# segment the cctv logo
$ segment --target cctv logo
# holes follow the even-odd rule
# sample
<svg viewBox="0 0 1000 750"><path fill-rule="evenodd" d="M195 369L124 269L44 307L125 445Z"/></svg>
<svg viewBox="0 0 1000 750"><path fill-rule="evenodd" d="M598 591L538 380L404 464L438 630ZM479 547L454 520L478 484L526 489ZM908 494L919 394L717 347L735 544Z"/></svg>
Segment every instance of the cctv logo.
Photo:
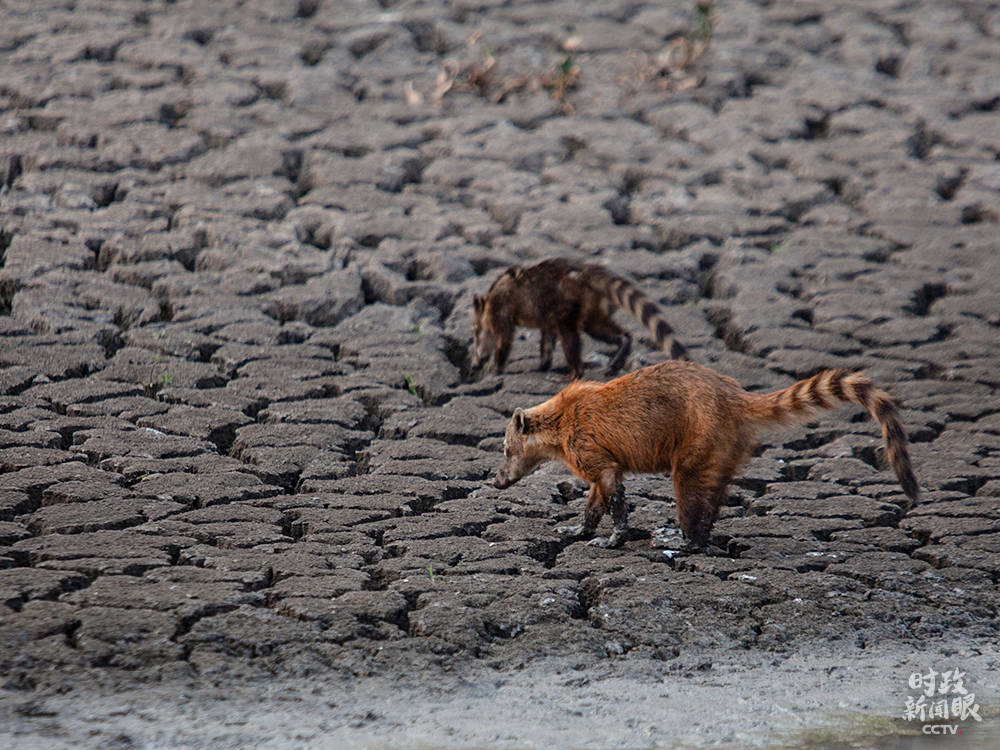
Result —
<svg viewBox="0 0 1000 750"><path fill-rule="evenodd" d="M957 725L924 725L921 730L925 734L942 735L953 734L951 735L962 734L962 730Z"/></svg>

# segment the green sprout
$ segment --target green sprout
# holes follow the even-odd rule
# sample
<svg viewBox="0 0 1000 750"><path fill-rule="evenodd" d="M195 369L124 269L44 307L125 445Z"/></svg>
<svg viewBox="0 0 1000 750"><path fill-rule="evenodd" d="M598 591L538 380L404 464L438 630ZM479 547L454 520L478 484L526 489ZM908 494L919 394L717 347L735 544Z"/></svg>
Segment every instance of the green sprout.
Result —
<svg viewBox="0 0 1000 750"><path fill-rule="evenodd" d="M711 1L701 0L694 5L695 6L697 21L697 36L703 43L707 44L711 35L713 27L715 23L714 12Z"/></svg>
<svg viewBox="0 0 1000 750"><path fill-rule="evenodd" d="M147 396L151 397L162 388L170 385L172 381L172 377L169 372L165 370L159 377L155 377L155 372L156 366L165 360L161 355L156 355L153 359L144 388Z"/></svg>
<svg viewBox="0 0 1000 750"><path fill-rule="evenodd" d="M579 74L579 69L574 60L572 54L566 56L557 68L557 75L553 83L553 97L558 101L563 103L565 108L570 106L564 101L568 90L575 87Z"/></svg>
<svg viewBox="0 0 1000 750"><path fill-rule="evenodd" d="M403 376L407 389L411 394L415 396L419 396L418 390L413 378L409 373L404 372Z"/></svg>

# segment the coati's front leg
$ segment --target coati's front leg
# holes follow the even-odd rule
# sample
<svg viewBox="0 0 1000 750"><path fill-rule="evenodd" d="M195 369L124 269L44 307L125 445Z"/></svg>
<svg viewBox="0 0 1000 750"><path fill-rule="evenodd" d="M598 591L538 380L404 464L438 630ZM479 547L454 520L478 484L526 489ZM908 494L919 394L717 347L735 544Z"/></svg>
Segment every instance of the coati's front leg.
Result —
<svg viewBox="0 0 1000 750"><path fill-rule="evenodd" d="M584 524L569 526L562 526L557 528L557 532L569 537L585 539L592 536L606 510L603 498L600 494L597 483L592 483L590 489L584 513Z"/></svg>
<svg viewBox="0 0 1000 750"><path fill-rule="evenodd" d="M628 513L623 483L618 482L610 497L610 509L613 525L613 530L611 536L607 538L596 537L590 541L591 545L607 548L616 548L629 539L628 522Z"/></svg>
<svg viewBox="0 0 1000 750"><path fill-rule="evenodd" d="M583 377L584 371L582 360L582 345L580 333L576 330L575 322L571 324L561 324L557 331L570 372L570 379L579 379Z"/></svg>
<svg viewBox="0 0 1000 750"><path fill-rule="evenodd" d="M502 373L510 354L513 341L513 334L502 333L496 337L495 350L495 373L499 375Z"/></svg>
<svg viewBox="0 0 1000 750"><path fill-rule="evenodd" d="M547 371L551 368L553 353L553 332L542 327L541 331L540 354L539 370L543 372Z"/></svg>
<svg viewBox="0 0 1000 750"><path fill-rule="evenodd" d="M623 485L616 473L609 471L604 473L601 481L591 483L590 491L584 513L584 519L582 525L558 527L557 531L569 537L585 539L592 536L604 514L610 510L614 526L611 536L607 538L593 538L590 543L596 546L607 547L618 547L628 538L627 509Z"/></svg>

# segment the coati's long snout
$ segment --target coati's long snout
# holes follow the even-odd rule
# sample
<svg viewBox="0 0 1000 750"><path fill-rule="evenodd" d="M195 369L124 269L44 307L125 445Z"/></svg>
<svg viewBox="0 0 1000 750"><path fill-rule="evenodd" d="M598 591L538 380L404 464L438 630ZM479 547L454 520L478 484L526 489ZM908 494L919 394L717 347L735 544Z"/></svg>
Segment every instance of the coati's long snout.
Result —
<svg viewBox="0 0 1000 750"><path fill-rule="evenodd" d="M515 484L517 480L510 480L503 466L498 470L498 472L494 482L494 487L498 489L505 489Z"/></svg>
<svg viewBox="0 0 1000 750"><path fill-rule="evenodd" d="M505 489L514 485L520 480L521 476L512 477L510 470L509 463L506 459L498 469L494 482L494 486L498 489Z"/></svg>
<svg viewBox="0 0 1000 750"><path fill-rule="evenodd" d="M550 457L544 450L539 450L540 445L530 437L533 426L524 409L516 408L505 433L504 444L504 460L497 472L493 486L499 489L505 489L517 483L520 479L534 471L542 463Z"/></svg>

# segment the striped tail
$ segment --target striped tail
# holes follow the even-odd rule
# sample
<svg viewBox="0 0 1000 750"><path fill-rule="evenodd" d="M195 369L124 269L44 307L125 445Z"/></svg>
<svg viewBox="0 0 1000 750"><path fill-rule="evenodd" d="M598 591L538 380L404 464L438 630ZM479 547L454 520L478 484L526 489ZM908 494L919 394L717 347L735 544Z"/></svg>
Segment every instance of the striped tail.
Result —
<svg viewBox="0 0 1000 750"><path fill-rule="evenodd" d="M904 492L914 502L919 500L920 489L913 471L908 446L908 439L900 419L896 403L890 395L864 374L841 368L822 371L813 377L800 381L785 389L764 395L750 394L748 410L751 421L763 426L769 424L776 425L807 420L819 410L835 409L837 402L849 402L864 407L879 425L886 443L888 461Z"/></svg>
<svg viewBox="0 0 1000 750"><path fill-rule="evenodd" d="M636 286L628 280L605 271L608 293L616 305L629 310L652 334L658 346L672 359L688 359L688 349L674 337L674 331L665 318L661 309L653 302Z"/></svg>

